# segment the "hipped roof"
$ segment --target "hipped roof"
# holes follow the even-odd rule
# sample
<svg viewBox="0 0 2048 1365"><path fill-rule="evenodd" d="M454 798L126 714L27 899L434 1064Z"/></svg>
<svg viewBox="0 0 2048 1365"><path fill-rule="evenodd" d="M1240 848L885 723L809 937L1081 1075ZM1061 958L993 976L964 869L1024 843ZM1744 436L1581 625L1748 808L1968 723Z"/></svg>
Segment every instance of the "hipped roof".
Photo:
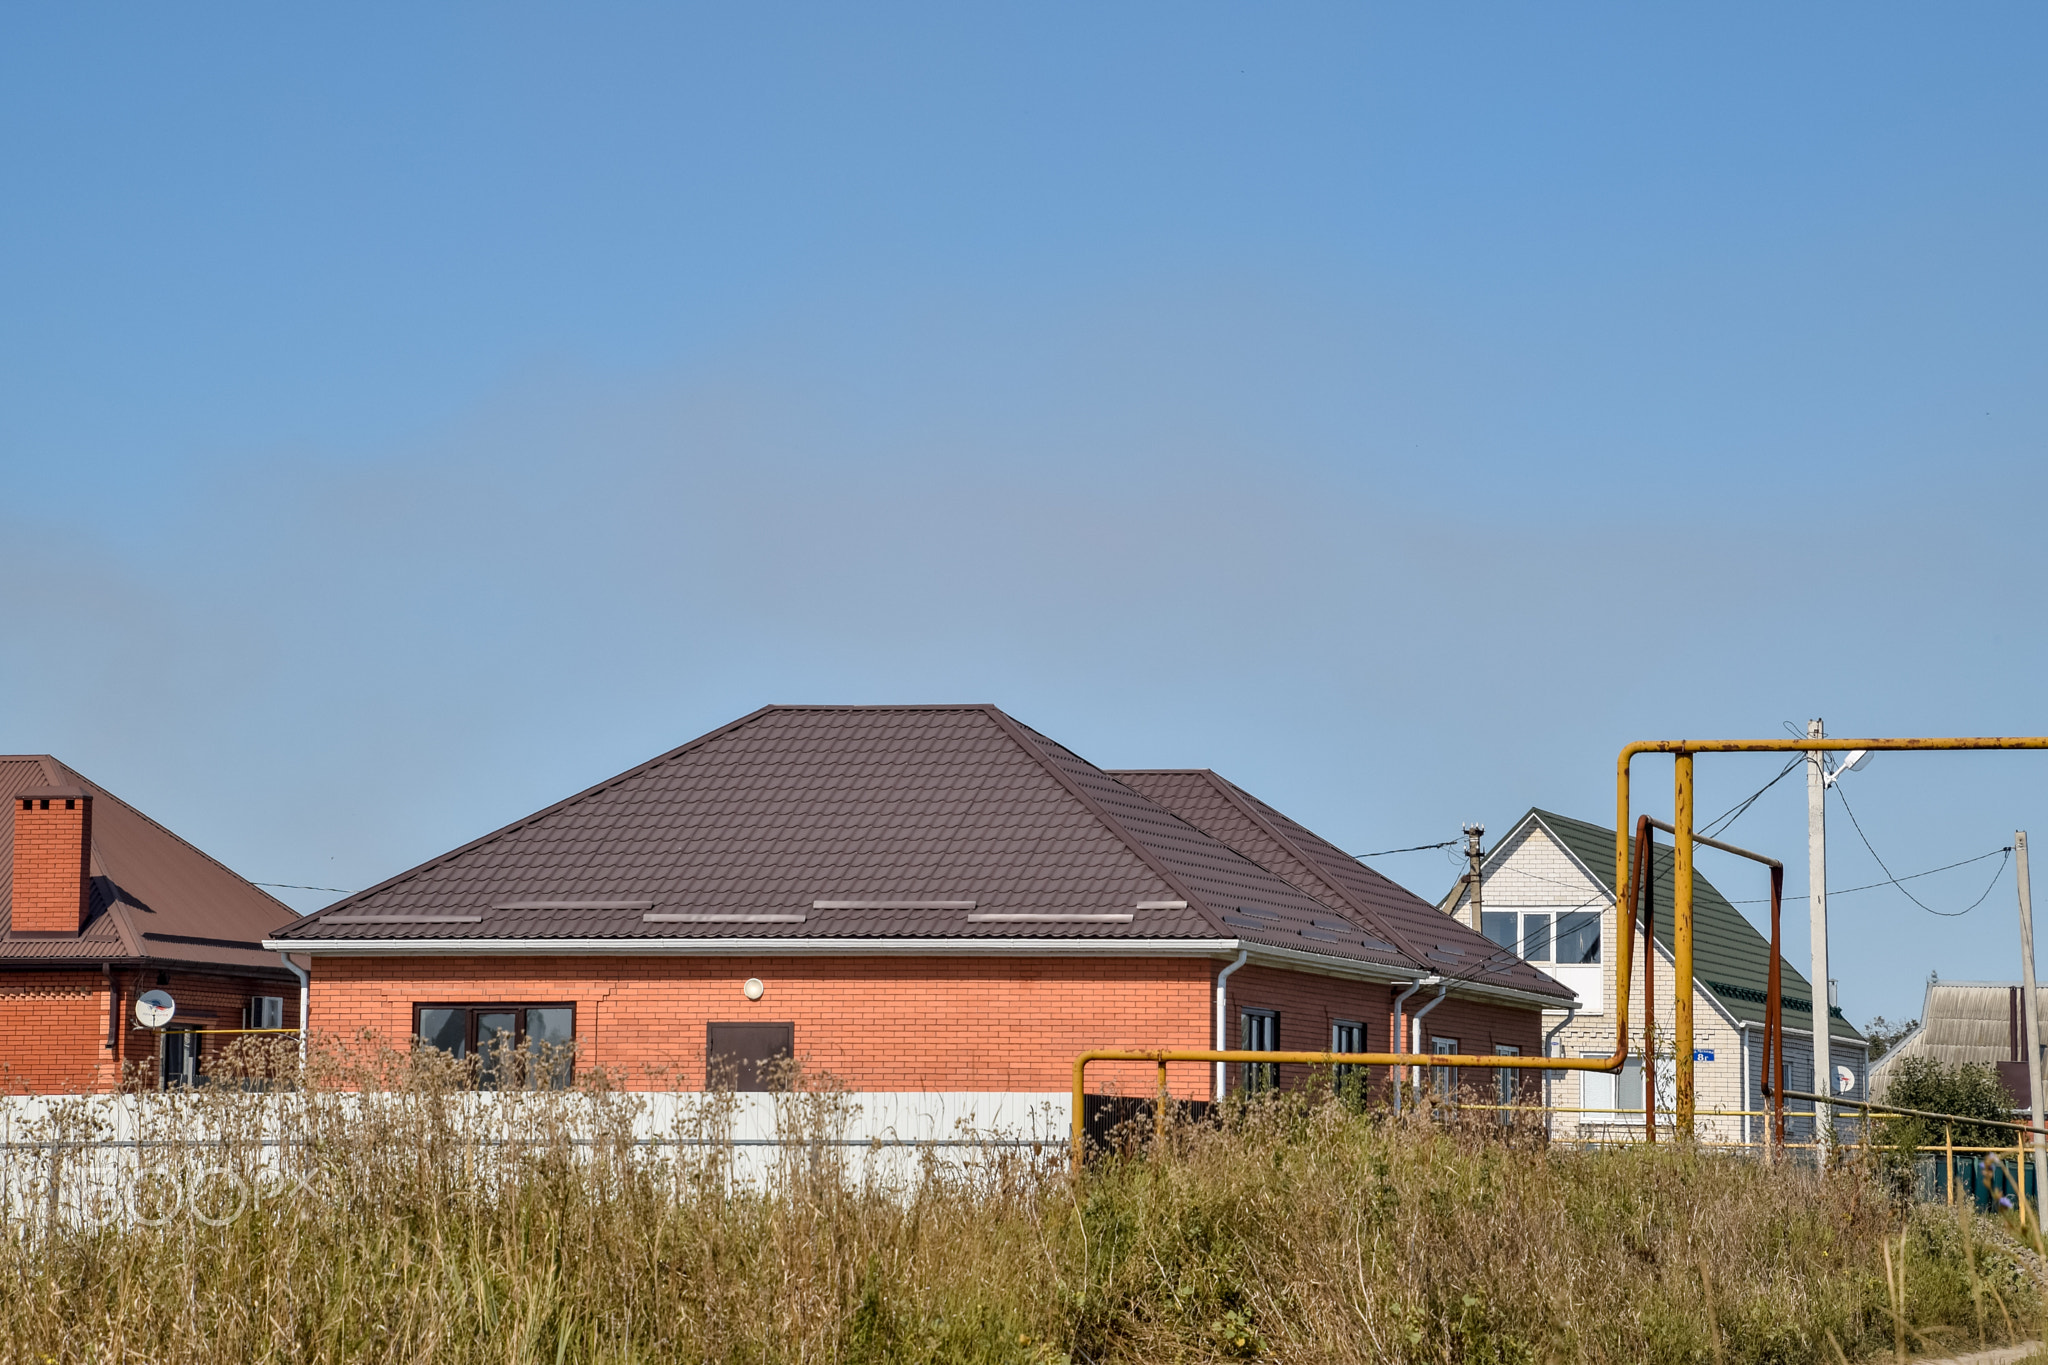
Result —
<svg viewBox="0 0 2048 1365"><path fill-rule="evenodd" d="M26 793L61 788L82 790L93 798L88 919L79 935L20 937L12 933L12 856L0 857L0 966L57 965L67 962L153 963L220 966L283 974L276 954L261 947L265 936L296 917L291 909L125 802L49 755L0 755L0 798L6 805L7 848L11 850L17 797Z"/></svg>
<svg viewBox="0 0 2048 1365"><path fill-rule="evenodd" d="M1567 1001L1570 992L1525 964L1501 964L1495 946L1461 926L1436 920L1425 944L1411 944L1376 901L1423 903L1369 873L1351 893L1333 871L1315 879L1287 873L1270 849L1220 833L1202 811L1109 774L993 706L767 707L291 925L290 940L320 952L375 942L397 952L455 952L462 941L529 944L544 953L547 941L614 942L622 954L663 945L758 943L761 953L805 951L814 942L947 940L1080 945L1127 953L1140 941L1180 942L1205 951L1262 947L1391 980L1435 972L1467 976L1479 991ZM1130 915L1128 922L978 919L1001 915ZM1327 861L1350 861L1301 830Z"/></svg>

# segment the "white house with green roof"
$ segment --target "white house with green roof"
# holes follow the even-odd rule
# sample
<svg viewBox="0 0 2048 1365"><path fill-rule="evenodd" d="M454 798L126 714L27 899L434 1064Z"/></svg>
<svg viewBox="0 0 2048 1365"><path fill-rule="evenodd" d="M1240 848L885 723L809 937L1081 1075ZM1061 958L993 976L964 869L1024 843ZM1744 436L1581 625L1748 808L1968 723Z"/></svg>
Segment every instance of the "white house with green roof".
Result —
<svg viewBox="0 0 2048 1365"><path fill-rule="evenodd" d="M1531 808L1482 860L1482 933L1575 990L1581 1001L1577 1012L1547 1011L1544 1022L1551 1055L1608 1056L1613 1050L1616 959L1621 943L1614 883L1613 829ZM1695 866L1693 1017L1698 1134L1708 1141L1761 1141L1763 1120L1737 1112L1763 1110L1763 1034L1770 951L1767 939ZM1552 1129L1558 1137L1628 1137L1643 1130L1642 951L1639 937L1629 1013L1632 1055L1622 1074L1561 1073L1551 1081L1550 1103L1561 1110ZM1669 1048L1675 1021L1673 946L1673 852L1661 841L1653 854L1653 899L1656 943L1655 1012L1659 1043L1654 1075L1661 1126L1668 1126L1675 1090L1675 1065ZM1788 1089L1811 1092L1813 995L1805 978L1788 963L1780 964ZM1836 1008L1830 1011L1831 1059L1837 1068L1836 1091L1849 1099L1866 1097L1867 1045ZM1754 864L1728 858L1731 884L1755 883L1754 897L1768 897L1767 874ZM1812 1129L1806 1106L1787 1101L1789 1141L1806 1141ZM1462 880L1439 907L1469 923L1469 893ZM1700 861L1727 857L1702 847Z"/></svg>

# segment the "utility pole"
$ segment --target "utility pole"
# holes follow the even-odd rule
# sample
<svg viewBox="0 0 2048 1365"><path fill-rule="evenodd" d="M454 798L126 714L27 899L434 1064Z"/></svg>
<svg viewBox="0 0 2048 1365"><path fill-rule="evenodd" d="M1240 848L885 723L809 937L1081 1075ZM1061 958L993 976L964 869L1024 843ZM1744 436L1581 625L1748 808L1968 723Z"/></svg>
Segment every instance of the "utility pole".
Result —
<svg viewBox="0 0 2048 1365"><path fill-rule="evenodd" d="M2025 831L2016 831L2015 837L2023 985L2022 1025L2027 1045L2026 1057L2030 1090L2030 1120L2036 1131L2043 1127L2042 1070L2036 985L2027 836ZM2038 1130L2032 1137L2037 1215L2048 1210L2048 1148ZM2037 1219L2036 1228L2043 1226Z"/></svg>
<svg viewBox="0 0 2048 1365"><path fill-rule="evenodd" d="M1828 1097L1834 1092L1830 1048L1831 1027L1827 924L1825 810L1826 769L1823 750L1807 750L1811 967L1813 1092ZM1815 1103L1815 1134L1823 1168L1835 1142L1832 1107L1822 1100ZM1806 736L1813 740L1826 736L1822 719L1810 720ZM1782 1084L1782 1078L1773 1078L1774 1084Z"/></svg>
<svg viewBox="0 0 2048 1365"><path fill-rule="evenodd" d="M1482 907L1482 867L1481 838L1484 832L1484 825L1468 824L1462 827L1466 837L1469 866L1467 877L1470 892L1471 926L1474 930L1483 933ZM1508 945L1511 951L1519 953L1522 947L1518 944Z"/></svg>

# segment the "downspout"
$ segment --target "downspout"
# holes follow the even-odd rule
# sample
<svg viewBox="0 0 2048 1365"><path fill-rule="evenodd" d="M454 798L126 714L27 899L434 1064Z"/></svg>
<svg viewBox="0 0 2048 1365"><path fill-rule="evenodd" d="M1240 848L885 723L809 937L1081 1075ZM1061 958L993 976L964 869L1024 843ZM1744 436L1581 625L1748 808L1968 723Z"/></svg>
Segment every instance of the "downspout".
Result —
<svg viewBox="0 0 2048 1365"><path fill-rule="evenodd" d="M1411 1016L1410 1026L1413 1036L1412 1053L1421 1055L1421 1020L1446 999L1448 985L1440 974L1424 979L1419 985L1437 984L1438 988L1436 996ZM1418 1064L1416 1082L1419 1091L1421 1083L1421 1068Z"/></svg>
<svg viewBox="0 0 2048 1365"><path fill-rule="evenodd" d="M1575 1005L1568 1008L1563 1019L1544 1035L1542 1055L1546 1058L1552 1056L1553 1042L1561 1032L1572 1024L1576 1016L1577 1009ZM1546 1111L1546 1131L1551 1130L1553 1123L1549 1111L1551 1107L1553 1072L1546 1070L1543 1077L1544 1087L1544 1103Z"/></svg>
<svg viewBox="0 0 2048 1365"><path fill-rule="evenodd" d="M1215 1024L1215 1051L1229 1051L1226 1033L1227 1009L1227 978L1247 962L1250 950L1241 949L1235 960L1221 970L1216 977L1214 992ZM1225 1097L1226 1079L1226 1064L1219 1062L1215 1064L1213 1098L1219 1102Z"/></svg>
<svg viewBox="0 0 2048 1365"><path fill-rule="evenodd" d="M286 952L280 952L278 956L283 964L299 980L300 1060L303 1065L308 1055L307 1041L309 1034L309 973L297 965Z"/></svg>
<svg viewBox="0 0 2048 1365"><path fill-rule="evenodd" d="M1395 997L1393 1004L1393 1024L1392 1051L1397 1054L1402 1053L1402 1046L1406 1031L1403 1005L1406 1000L1422 988L1425 980L1418 978L1404 991ZM1402 1085L1401 1068L1390 1068L1394 1083L1393 1112L1398 1116L1402 1111Z"/></svg>

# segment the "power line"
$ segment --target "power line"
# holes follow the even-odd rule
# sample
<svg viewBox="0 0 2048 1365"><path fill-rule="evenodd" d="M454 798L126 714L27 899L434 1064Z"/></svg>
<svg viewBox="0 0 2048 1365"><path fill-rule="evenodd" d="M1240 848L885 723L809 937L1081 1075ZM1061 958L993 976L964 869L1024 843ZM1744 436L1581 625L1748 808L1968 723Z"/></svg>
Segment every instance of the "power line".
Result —
<svg viewBox="0 0 2048 1365"><path fill-rule="evenodd" d="M1764 794L1802 763L1806 761L1805 755L1795 755L1777 775L1751 796L1706 825L1700 832L1709 838L1728 828Z"/></svg>
<svg viewBox="0 0 2048 1365"><path fill-rule="evenodd" d="M1431 844L1386 850L1373 853L1349 855L1356 860L1362 861L1383 856L1416 851L1424 851L1451 847L1461 841L1454 839Z"/></svg>
<svg viewBox="0 0 2048 1365"><path fill-rule="evenodd" d="M1968 859L1891 880L1882 881L1838 890L1830 889L1827 894L1832 897L1881 888L1900 882L1917 879L1976 863L2004 853L2009 858L2013 850L2010 845ZM1748 898L1729 902L1733 904L1766 904L1769 898ZM1789 899L1800 899L1807 892L1790 893Z"/></svg>
<svg viewBox="0 0 2048 1365"><path fill-rule="evenodd" d="M322 886L316 886L297 884L267 883L258 881L250 883L257 886L284 889L305 889L348 894L347 889Z"/></svg>
<svg viewBox="0 0 2048 1365"><path fill-rule="evenodd" d="M1884 872L1890 884L1895 886L1922 910L1940 917L1959 917L1969 913L1983 903L2002 876L2006 863L2012 851L2010 847L2001 850L2005 857L1991 882L1981 896L1964 910L1953 912L1937 911L1922 902L1903 886L1900 879L1894 877L1869 841L1838 783L1833 789L1865 847Z"/></svg>

